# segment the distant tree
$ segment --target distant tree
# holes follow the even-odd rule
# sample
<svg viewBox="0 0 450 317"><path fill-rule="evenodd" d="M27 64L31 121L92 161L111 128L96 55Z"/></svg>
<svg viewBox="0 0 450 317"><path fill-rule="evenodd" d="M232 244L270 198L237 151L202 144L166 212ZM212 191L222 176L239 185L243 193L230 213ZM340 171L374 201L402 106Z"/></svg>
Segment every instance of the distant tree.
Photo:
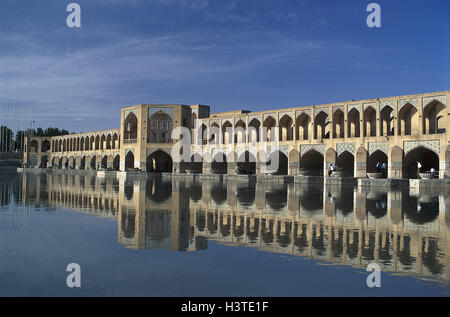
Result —
<svg viewBox="0 0 450 317"><path fill-rule="evenodd" d="M22 130L18 130L20 131L17 131L15 139L15 148L17 149L21 149L23 148L23 144L24 136L26 135L26 131Z"/></svg>
<svg viewBox="0 0 450 317"><path fill-rule="evenodd" d="M12 130L5 126L0 126L0 151L12 151L13 149L13 138L14 134Z"/></svg>

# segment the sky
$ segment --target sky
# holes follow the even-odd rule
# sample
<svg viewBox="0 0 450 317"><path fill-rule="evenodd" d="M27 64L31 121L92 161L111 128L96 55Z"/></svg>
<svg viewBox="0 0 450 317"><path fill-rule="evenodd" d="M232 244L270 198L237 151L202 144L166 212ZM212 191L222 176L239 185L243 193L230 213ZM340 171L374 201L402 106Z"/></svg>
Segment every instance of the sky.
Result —
<svg viewBox="0 0 450 317"><path fill-rule="evenodd" d="M78 0L81 10L81 28L69 28L66 24L68 0L0 0L0 105L15 105L19 112L28 112L35 121L35 127L57 127L79 132L118 128L120 124L120 108L137 104L210 104L212 112L244 109L254 111L419 93L449 90L449 70L450 0L421 1L405 0L377 1L381 8L381 28L369 28L365 22L370 13L365 10L370 1L352 0L341 1L320 0Z"/></svg>

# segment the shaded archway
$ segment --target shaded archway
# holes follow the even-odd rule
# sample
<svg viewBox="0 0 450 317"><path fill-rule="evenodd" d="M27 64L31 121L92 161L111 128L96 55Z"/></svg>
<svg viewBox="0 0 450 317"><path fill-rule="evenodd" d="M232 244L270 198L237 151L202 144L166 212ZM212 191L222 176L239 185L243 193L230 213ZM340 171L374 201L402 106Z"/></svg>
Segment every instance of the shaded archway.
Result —
<svg viewBox="0 0 450 317"><path fill-rule="evenodd" d="M81 159L80 164L80 169L85 169L85 166L86 158L84 155Z"/></svg>
<svg viewBox="0 0 450 317"><path fill-rule="evenodd" d="M120 169L120 155L116 155L113 160L113 169L117 171Z"/></svg>
<svg viewBox="0 0 450 317"><path fill-rule="evenodd" d="M137 118L135 114L131 112L128 115L124 121L124 138L122 139L129 141L136 140L137 138Z"/></svg>
<svg viewBox="0 0 450 317"><path fill-rule="evenodd" d="M293 122L292 118L288 115L286 113L279 121L279 140L282 141L288 141L293 140Z"/></svg>
<svg viewBox="0 0 450 317"><path fill-rule="evenodd" d="M384 136L394 135L394 131L392 121L394 117L393 114L393 110L390 106L386 106L381 110L380 115L380 127L381 135Z"/></svg>
<svg viewBox="0 0 450 317"><path fill-rule="evenodd" d="M417 116L417 110L414 106L409 103L408 103L402 107L398 113L398 134L401 135L411 135L412 131L418 131L416 116Z"/></svg>
<svg viewBox="0 0 450 317"><path fill-rule="evenodd" d="M296 128L297 140L308 140L309 136L309 127L311 122L311 118L307 114L303 113L297 117L296 122Z"/></svg>
<svg viewBox="0 0 450 317"><path fill-rule="evenodd" d="M48 140L44 140L41 145L41 152L48 152L50 149L50 142Z"/></svg>
<svg viewBox="0 0 450 317"><path fill-rule="evenodd" d="M276 152L271 153L268 158L265 164L265 169L266 173L272 174L275 175L288 175L288 158L283 152L279 151L274 151Z"/></svg>
<svg viewBox="0 0 450 317"><path fill-rule="evenodd" d="M93 155L90 162L90 169L95 170L96 168L96 157L97 156Z"/></svg>
<svg viewBox="0 0 450 317"><path fill-rule="evenodd" d="M30 143L29 152L32 153L37 153L38 151L39 145L38 147L38 142L36 140L32 140Z"/></svg>
<svg viewBox="0 0 450 317"><path fill-rule="evenodd" d="M315 176L323 176L323 171L324 159L323 155L315 150L310 150L302 155L301 154L300 163L300 168L304 168L306 171L308 175Z"/></svg>
<svg viewBox="0 0 450 317"><path fill-rule="evenodd" d="M354 108L349 111L348 116L348 137L360 137L360 115L358 109Z"/></svg>
<svg viewBox="0 0 450 317"><path fill-rule="evenodd" d="M209 128L208 131L208 144L220 144L220 134L221 136L220 128L218 124L214 122Z"/></svg>
<svg viewBox="0 0 450 317"><path fill-rule="evenodd" d="M422 166L420 170L422 172L429 172L433 167L438 175L439 167L439 156L434 152L424 147L420 146L412 150L405 155L403 162L403 177L413 179L418 177L417 162L420 162Z"/></svg>
<svg viewBox="0 0 450 317"><path fill-rule="evenodd" d="M325 139L330 137L329 125L330 123L328 117L328 116L324 111L320 111L315 117L314 122L314 138L319 140L321 139Z"/></svg>
<svg viewBox="0 0 450 317"><path fill-rule="evenodd" d="M340 170L344 171L342 176L347 177L353 177L354 173L354 155L347 151L345 151L338 155L336 160L336 164L338 168L338 172Z"/></svg>
<svg viewBox="0 0 450 317"><path fill-rule="evenodd" d="M48 162L49 159L47 155L44 155L41 159L41 168L47 168Z"/></svg>
<svg viewBox="0 0 450 317"><path fill-rule="evenodd" d="M379 150L377 150L369 156L367 166L367 170L369 173L373 173L378 172L376 165L379 161L380 165L384 163L387 167L388 163L388 159L387 155L383 152ZM387 175L383 175L384 178Z"/></svg>
<svg viewBox="0 0 450 317"><path fill-rule="evenodd" d="M119 148L118 143L118 136L115 132L112 138L112 149L116 149Z"/></svg>
<svg viewBox="0 0 450 317"><path fill-rule="evenodd" d="M215 174L227 174L227 162L226 155L222 152L218 152L220 153L215 154L212 161L211 166L211 172Z"/></svg>
<svg viewBox="0 0 450 317"><path fill-rule="evenodd" d="M173 124L172 119L169 115L161 111L159 111L150 116L147 125L147 142L152 143L167 143L171 141Z"/></svg>
<svg viewBox="0 0 450 317"><path fill-rule="evenodd" d="M76 159L74 157L70 157L68 161L69 165L68 167L71 169L75 169L76 165Z"/></svg>
<svg viewBox="0 0 450 317"><path fill-rule="evenodd" d="M233 129L232 124L228 121L226 121L222 126L222 140L223 144L231 144L233 141Z"/></svg>
<svg viewBox="0 0 450 317"><path fill-rule="evenodd" d="M240 155L238 159L237 165L239 174L255 174L256 172L256 160L255 156L250 153L249 151L246 151Z"/></svg>
<svg viewBox="0 0 450 317"><path fill-rule="evenodd" d="M201 155L197 153L195 153L195 154L191 156L191 161L188 172L193 173L202 173L203 169L203 159Z"/></svg>
<svg viewBox="0 0 450 317"><path fill-rule="evenodd" d="M376 136L376 112L374 108L372 107L368 107L364 112L364 137L367 137Z"/></svg>
<svg viewBox="0 0 450 317"><path fill-rule="evenodd" d="M445 105L444 105L436 100L429 103L424 107L423 112L422 128L424 134L429 134L444 133L446 132L445 115Z"/></svg>
<svg viewBox="0 0 450 317"><path fill-rule="evenodd" d="M333 117L333 137L336 138L344 138L344 113L339 109L338 109L334 112Z"/></svg>
<svg viewBox="0 0 450 317"><path fill-rule="evenodd" d="M249 143L253 143L261 141L260 140L260 127L261 125L259 121L255 118L253 118L250 122L248 128Z"/></svg>
<svg viewBox="0 0 450 317"><path fill-rule="evenodd" d="M246 126L244 121L243 120L239 120L235 125L234 130L234 142L237 143L246 143Z"/></svg>
<svg viewBox="0 0 450 317"><path fill-rule="evenodd" d="M109 166L106 165L108 165L107 163L108 159L106 155L104 156L103 157L101 161L101 168L105 169Z"/></svg>
<svg viewBox="0 0 450 317"><path fill-rule="evenodd" d="M277 139L276 133L277 135L276 126L276 121L272 116L268 116L264 121L263 126L264 130L264 134L265 134L262 141L270 142L278 140Z"/></svg>
<svg viewBox="0 0 450 317"><path fill-rule="evenodd" d="M147 157L147 171L149 172L164 173L170 173L172 172L172 168L173 162L171 156L165 152L161 150L157 150Z"/></svg>
<svg viewBox="0 0 450 317"><path fill-rule="evenodd" d="M129 170L134 168L134 155L132 151L129 151L126 156L125 159L125 171Z"/></svg>

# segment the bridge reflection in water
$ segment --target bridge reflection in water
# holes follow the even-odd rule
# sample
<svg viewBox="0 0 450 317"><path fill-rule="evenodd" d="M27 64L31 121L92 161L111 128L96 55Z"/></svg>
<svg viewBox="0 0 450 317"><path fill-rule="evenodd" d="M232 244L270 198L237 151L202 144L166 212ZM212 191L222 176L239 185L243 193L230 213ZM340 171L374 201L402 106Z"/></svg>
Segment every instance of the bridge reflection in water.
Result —
<svg viewBox="0 0 450 317"><path fill-rule="evenodd" d="M263 251L281 253L321 260L335 264L352 266L365 269L368 263L375 262L380 264L383 271L399 272L420 277L429 277L448 282L450 274L449 256L450 252L450 197L446 193L406 190L388 191L341 186L326 186L291 184L275 184L267 182L247 183L220 181L192 181L158 178L136 178L132 179L98 178L94 175L65 172L50 172L38 174L23 173L22 199L24 204L38 204L72 209L118 220L118 241L130 248L143 249L163 248L181 251L205 250L209 239L226 245L252 247Z"/></svg>

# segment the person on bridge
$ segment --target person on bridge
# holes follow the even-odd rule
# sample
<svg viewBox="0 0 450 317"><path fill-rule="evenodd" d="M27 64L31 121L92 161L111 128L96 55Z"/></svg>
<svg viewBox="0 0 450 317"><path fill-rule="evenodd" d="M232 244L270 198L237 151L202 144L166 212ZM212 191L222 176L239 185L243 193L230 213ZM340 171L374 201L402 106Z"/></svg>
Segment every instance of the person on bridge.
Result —
<svg viewBox="0 0 450 317"><path fill-rule="evenodd" d="M333 167L333 163L331 163L330 166L330 168L328 172L328 175L330 178L334 169Z"/></svg>

